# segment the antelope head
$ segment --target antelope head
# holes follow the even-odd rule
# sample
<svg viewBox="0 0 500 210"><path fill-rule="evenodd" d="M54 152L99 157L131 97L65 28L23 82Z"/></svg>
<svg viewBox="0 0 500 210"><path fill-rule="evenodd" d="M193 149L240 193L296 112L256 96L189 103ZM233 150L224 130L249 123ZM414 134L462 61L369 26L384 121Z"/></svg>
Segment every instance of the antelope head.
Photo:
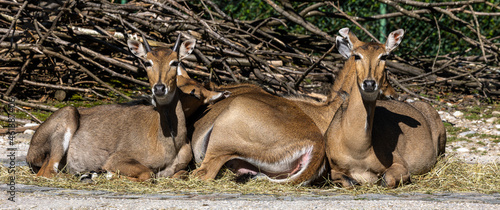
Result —
<svg viewBox="0 0 500 210"><path fill-rule="evenodd" d="M152 50L143 35L144 45L140 42L135 40L129 39L127 43L133 54L140 58L144 59L144 61L153 97L152 103L156 106L170 104L175 96L177 87L177 76L183 74L183 72L180 61L191 53L195 47L196 41L195 39L187 40L180 44L180 36L179 36L173 49L165 48L162 47Z"/></svg>
<svg viewBox="0 0 500 210"><path fill-rule="evenodd" d="M348 60L345 65L351 65L351 67L355 68L357 77L357 83L363 99L365 101L374 101L382 94L389 98L394 98L395 92L391 85L387 82L387 73L385 69L385 64L386 58L392 50L393 50L400 44L404 34L403 28L390 33L385 44L381 44L373 42L361 42L347 27L339 30L340 36L336 36L336 44L339 51Z"/></svg>

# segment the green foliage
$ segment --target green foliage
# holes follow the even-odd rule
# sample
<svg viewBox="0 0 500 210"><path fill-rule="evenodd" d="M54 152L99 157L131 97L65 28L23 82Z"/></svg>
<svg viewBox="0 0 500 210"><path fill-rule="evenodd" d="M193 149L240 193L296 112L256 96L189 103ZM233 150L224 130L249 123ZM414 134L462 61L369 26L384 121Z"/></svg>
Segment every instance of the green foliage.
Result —
<svg viewBox="0 0 500 210"><path fill-rule="evenodd" d="M405 16L395 17L386 19L387 24L385 26L382 20L376 20L358 21L364 27L376 37L381 40L392 31L401 28L406 29L405 40L396 53L411 57L415 55L427 55L433 58L438 52L442 55L451 53L461 55L480 55L481 51L479 47L474 46L464 40L458 35L449 31L457 31L477 41L477 34L473 33L465 24L455 20L448 16L435 13L433 14L419 14L420 16L431 20L429 23ZM247 21L272 17L281 17L263 0L232 0L228 1L216 0L215 3L225 12L234 18ZM370 40L369 36L366 34L350 21L342 18L332 18L327 14L337 13L336 9L329 5L318 8L318 10L328 15L324 16L315 16L307 17L306 20L317 26L322 30L333 35L336 34L338 29L345 27L349 27L363 40ZM376 0L372 0L360 1L352 0L350 1L341 1L340 5L340 9L348 15L354 17L362 17L366 18L376 15L380 15L380 9L383 4ZM489 39L500 36L500 24L497 24L499 20L496 16L477 16L480 30L482 35ZM282 29L290 33L311 34L307 30L302 27L291 22L287 22L287 27L280 26L276 29ZM485 3L472 5L473 10L477 12L496 12L498 11ZM318 2L297 2L291 1L292 5L295 11L299 12L312 5ZM456 13L457 17L472 25L474 29L477 27L472 14ZM386 5L386 13L398 12L394 7ZM403 6L403 8L410 11L417 10L422 8L410 6ZM497 0L487 0L495 4ZM434 2L436 1L426 0L423 2ZM280 4L278 0L273 2ZM465 9L470 10L469 6Z"/></svg>
<svg viewBox="0 0 500 210"><path fill-rule="evenodd" d="M222 0L214 1L220 8L222 10L227 14L233 18L241 20L251 20L264 19L272 16L277 14L272 7L267 4L264 0L228 0L230 1Z"/></svg>

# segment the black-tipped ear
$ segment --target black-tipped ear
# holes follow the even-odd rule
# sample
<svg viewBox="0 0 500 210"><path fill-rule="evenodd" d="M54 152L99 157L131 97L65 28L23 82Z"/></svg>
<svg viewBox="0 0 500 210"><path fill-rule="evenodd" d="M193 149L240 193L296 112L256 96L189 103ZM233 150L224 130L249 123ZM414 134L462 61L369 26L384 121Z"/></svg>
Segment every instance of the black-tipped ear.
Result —
<svg viewBox="0 0 500 210"><path fill-rule="evenodd" d="M179 34L177 38L176 42L173 48L174 53L175 52L178 52L181 40L181 34L179 31Z"/></svg>
<svg viewBox="0 0 500 210"><path fill-rule="evenodd" d="M145 48L146 53L151 52L152 50L146 39L145 35L141 33L141 34Z"/></svg>

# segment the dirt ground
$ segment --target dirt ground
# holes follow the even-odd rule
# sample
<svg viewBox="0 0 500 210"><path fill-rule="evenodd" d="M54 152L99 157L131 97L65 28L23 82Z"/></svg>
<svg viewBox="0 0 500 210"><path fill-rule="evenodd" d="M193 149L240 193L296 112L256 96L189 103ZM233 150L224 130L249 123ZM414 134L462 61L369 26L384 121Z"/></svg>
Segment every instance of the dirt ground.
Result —
<svg viewBox="0 0 500 210"><path fill-rule="evenodd" d="M9 201L9 185L5 184L0 187L1 191L5 191L0 198L0 209L45 209L49 208L60 209L78 209L82 208L89 209L107 208L114 209L130 209L134 208L149 209L163 208L170 209L286 209L394 209L500 209L500 194L494 194L490 195L469 193L428 194L388 195L372 194L368 195L350 196L346 195L289 197L285 196L252 195L232 194L191 194L131 195L99 191L91 191L51 188L16 184L15 202ZM445 121L459 128L467 128L466 130L447 136L465 140L458 140L447 143L447 154L456 156L469 163L500 163L500 147L497 141L492 140L490 136L500 136L500 125L496 124L497 119L468 120L463 117L463 113L455 112L451 113L445 112L440 112L441 118ZM0 137L0 159L3 165L9 167L9 154L15 153L16 166L25 165L25 158L33 131L28 130L15 136L14 146L17 151L10 151L8 135ZM500 117L498 112L492 119ZM489 138L481 134L488 134Z"/></svg>

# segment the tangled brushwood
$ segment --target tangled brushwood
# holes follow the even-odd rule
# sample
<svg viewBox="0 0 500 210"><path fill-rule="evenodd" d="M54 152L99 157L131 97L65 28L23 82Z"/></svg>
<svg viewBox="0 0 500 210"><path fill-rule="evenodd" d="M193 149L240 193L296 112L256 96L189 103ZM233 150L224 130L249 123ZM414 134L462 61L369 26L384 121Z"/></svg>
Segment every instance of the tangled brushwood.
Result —
<svg viewBox="0 0 500 210"><path fill-rule="evenodd" d="M147 92L149 88L143 67L138 59L131 54L126 43L131 37L143 41L138 34L144 34L153 47L171 47L178 34L182 33L182 39L194 38L198 41L196 50L182 62L190 75L200 81L218 84L235 83L257 83L270 92L277 94L292 94L307 95L321 100L327 88L344 62L341 56L334 51L335 33L339 28L330 28L326 31L314 24L311 18L326 17L347 23L341 27L355 26L367 36L378 41L364 26L371 21L385 19L390 21L405 20L420 22L438 34L437 39L463 45L460 52L429 55L419 53L418 48L402 47L400 55L392 55L387 63L392 84L408 95L436 103L444 103L438 97L447 92L456 92L494 101L500 96L499 37L498 31L482 31L477 18L496 18L500 7L496 4L481 0L434 3L395 0L379 2L388 6L390 13L366 17L357 17L347 14L338 2L298 2L265 0L261 2L273 10L272 16L248 20L240 20L221 9L222 5L216 1L142 0L131 1L126 4L119 4L104 0L46 0L38 1L16 0L0 0L0 92L5 102L11 97L19 98L19 104L53 111L57 109L43 104L50 98L61 100L69 98L75 93L80 93L84 98L99 99L113 98L117 96L127 99L132 95L139 95ZM463 26L458 29L442 23L440 18L447 18ZM488 11L474 11L473 7L478 5ZM480 52L476 55L467 54L471 49ZM324 7L334 12L329 13L323 12ZM408 37L412 36L412 29L408 29ZM420 87L434 87L430 91ZM293 31L290 26L302 29Z"/></svg>

